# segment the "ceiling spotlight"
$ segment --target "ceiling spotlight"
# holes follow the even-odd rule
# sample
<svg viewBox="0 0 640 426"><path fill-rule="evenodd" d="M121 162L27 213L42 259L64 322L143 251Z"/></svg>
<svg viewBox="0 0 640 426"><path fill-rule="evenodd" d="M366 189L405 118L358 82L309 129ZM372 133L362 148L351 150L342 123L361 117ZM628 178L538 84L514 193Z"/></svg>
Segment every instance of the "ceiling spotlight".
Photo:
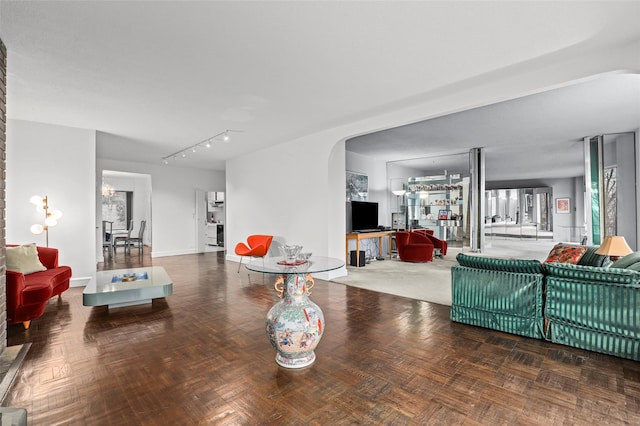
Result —
<svg viewBox="0 0 640 426"><path fill-rule="evenodd" d="M182 158L186 158L188 152L196 153L198 148L202 148L202 146L209 148L216 142L220 141L220 137L221 139L226 142L230 140L230 132L241 132L241 130L235 130L226 129L226 130L218 133L212 136L193 145L185 147L180 150L161 158L163 159L164 164L168 164L170 159L176 160L179 156Z"/></svg>

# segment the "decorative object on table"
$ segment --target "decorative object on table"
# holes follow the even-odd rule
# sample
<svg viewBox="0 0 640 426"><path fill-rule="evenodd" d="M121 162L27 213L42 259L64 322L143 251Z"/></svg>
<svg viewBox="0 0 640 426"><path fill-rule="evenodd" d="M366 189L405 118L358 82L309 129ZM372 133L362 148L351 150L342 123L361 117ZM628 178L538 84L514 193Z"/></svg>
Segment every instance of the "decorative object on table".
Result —
<svg viewBox="0 0 640 426"><path fill-rule="evenodd" d="M314 281L310 273L296 273L282 274L277 278L274 287L282 299L268 311L266 322L266 333L271 343L277 352L276 361L279 365L288 368L301 368L311 365L315 360L314 350L322 337L325 323L322 311L316 304L309 300L309 295L314 285Z"/></svg>
<svg viewBox="0 0 640 426"><path fill-rule="evenodd" d="M302 250L302 246L298 245L285 245L280 247L280 250L284 258L285 265L297 265L298 256Z"/></svg>
<svg viewBox="0 0 640 426"><path fill-rule="evenodd" d="M148 280L148 272L143 272L141 273L132 273L118 274L114 275L111 282L113 283L124 282L129 282L141 280Z"/></svg>
<svg viewBox="0 0 640 426"><path fill-rule="evenodd" d="M251 235L247 237L247 245L240 241L235 248L235 254L241 256L238 268L238 274L242 263L242 257L261 257L264 264L264 258L268 253L273 239L273 235Z"/></svg>
<svg viewBox="0 0 640 426"><path fill-rule="evenodd" d="M556 198L555 202L556 206L556 213L561 214L566 214L570 213L570 198Z"/></svg>
<svg viewBox="0 0 640 426"><path fill-rule="evenodd" d="M595 253L597 254L607 256L609 256L610 260L615 262L621 257L625 256L633 252L633 251L629 246L623 236L606 236L602 244Z"/></svg>
<svg viewBox="0 0 640 426"><path fill-rule="evenodd" d="M312 254L311 252L303 252L298 255L298 259L301 260L308 261Z"/></svg>
<svg viewBox="0 0 640 426"><path fill-rule="evenodd" d="M346 171L346 202L355 201L368 201L368 176L357 172Z"/></svg>
<svg viewBox="0 0 640 426"><path fill-rule="evenodd" d="M34 234L38 235L45 232L46 236L46 247L49 247L49 239L48 232L50 227L57 225L57 220L62 217L62 212L59 210L52 210L49 205L48 198L46 195L43 197L35 195L30 198L30 202L35 205L37 210L44 213L45 216L44 225L39 224L35 224L30 227L30 231Z"/></svg>

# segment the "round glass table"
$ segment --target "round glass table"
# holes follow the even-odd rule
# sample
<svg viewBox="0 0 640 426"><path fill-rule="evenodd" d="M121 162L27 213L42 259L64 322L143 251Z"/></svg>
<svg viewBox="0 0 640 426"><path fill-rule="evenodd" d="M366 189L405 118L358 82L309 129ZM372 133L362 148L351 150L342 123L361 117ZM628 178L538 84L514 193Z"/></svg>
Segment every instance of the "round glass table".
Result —
<svg viewBox="0 0 640 426"><path fill-rule="evenodd" d="M308 299L314 285L313 273L324 272L341 268L344 264L343 260L327 257L313 256L306 260L299 260L288 262L282 257L264 258L264 265L261 260L252 261L244 266L251 271L277 275L274 287L281 299L269 311L266 318L266 333L271 343L276 350L276 361L280 366L288 368L302 368L310 365L314 362L316 357L314 351L322 336L325 326L322 310L313 302Z"/></svg>

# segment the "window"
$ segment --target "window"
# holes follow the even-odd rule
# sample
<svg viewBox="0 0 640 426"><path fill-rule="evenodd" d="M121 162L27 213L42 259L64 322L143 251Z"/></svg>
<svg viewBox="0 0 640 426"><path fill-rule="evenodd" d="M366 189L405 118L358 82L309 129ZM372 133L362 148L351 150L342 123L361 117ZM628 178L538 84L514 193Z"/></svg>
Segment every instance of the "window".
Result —
<svg viewBox="0 0 640 426"><path fill-rule="evenodd" d="M604 194L605 212L604 217L605 227L605 231L604 235L611 236L617 235L617 186L616 182L617 178L617 167L612 167L604 168Z"/></svg>
<svg viewBox="0 0 640 426"><path fill-rule="evenodd" d="M102 197L102 220L113 222L113 230L123 229L127 229L127 225L132 218L132 209L133 191L119 191L115 190L112 195Z"/></svg>

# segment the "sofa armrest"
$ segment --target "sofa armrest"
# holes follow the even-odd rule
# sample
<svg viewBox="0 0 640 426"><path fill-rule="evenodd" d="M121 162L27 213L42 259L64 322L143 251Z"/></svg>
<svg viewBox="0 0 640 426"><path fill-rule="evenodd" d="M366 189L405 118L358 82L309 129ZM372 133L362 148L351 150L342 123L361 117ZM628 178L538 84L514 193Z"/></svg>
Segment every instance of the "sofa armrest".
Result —
<svg viewBox="0 0 640 426"><path fill-rule="evenodd" d="M52 269L58 267L58 249L54 248L37 246L37 249L39 258L41 263L48 269Z"/></svg>
<svg viewBox="0 0 640 426"><path fill-rule="evenodd" d="M6 286L7 308L12 307L20 306L22 303L22 295L24 291L25 287L25 279L24 275L20 272L11 270L6 270Z"/></svg>

